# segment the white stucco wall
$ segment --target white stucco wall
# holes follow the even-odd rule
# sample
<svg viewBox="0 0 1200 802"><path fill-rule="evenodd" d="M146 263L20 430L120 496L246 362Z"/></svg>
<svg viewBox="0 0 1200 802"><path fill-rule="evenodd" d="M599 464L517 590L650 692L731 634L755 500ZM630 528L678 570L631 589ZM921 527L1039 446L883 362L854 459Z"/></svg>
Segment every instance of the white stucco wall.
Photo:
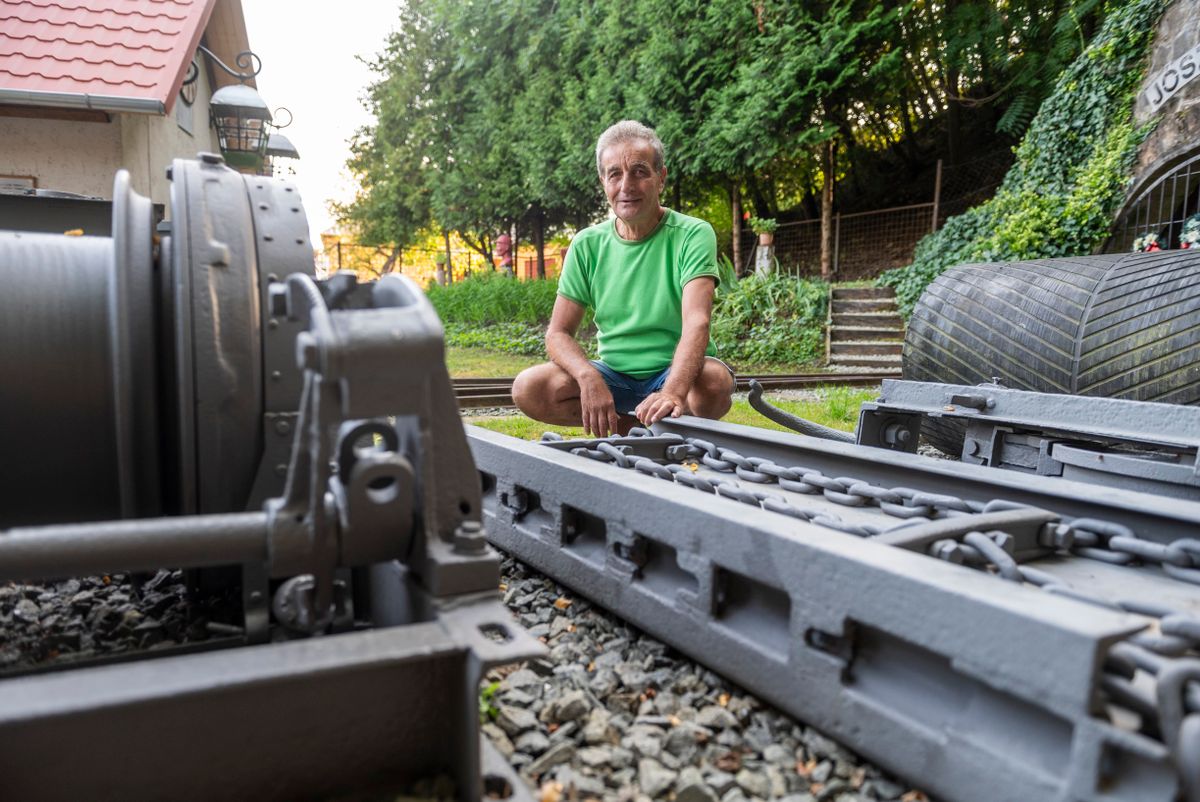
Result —
<svg viewBox="0 0 1200 802"><path fill-rule="evenodd" d="M180 128L174 109L166 116L141 114L112 114L110 122L85 122L34 118L0 117L0 175L35 176L38 189L51 189L107 198L111 198L113 178L119 168L130 170L134 190L151 198L153 202L168 206L169 185L165 177L165 169L175 157L192 158L200 151L217 151L217 142L208 120L209 88L206 75L201 69L193 112L192 135Z"/></svg>
<svg viewBox="0 0 1200 802"><path fill-rule="evenodd" d="M59 120L0 117L0 175L35 176L38 189L60 190L111 199L113 175L122 153L121 121L115 117L112 122L71 122Z"/></svg>
<svg viewBox="0 0 1200 802"><path fill-rule="evenodd" d="M149 196L156 203L168 205L170 185L165 176L165 168L176 158L193 158L201 151L218 152L216 135L209 125L209 99L211 95L205 72L201 69L193 112L192 134L185 131L176 120L176 108L165 117L129 114L121 115L121 165L130 170L133 187L138 193ZM176 97L176 105L183 102Z"/></svg>

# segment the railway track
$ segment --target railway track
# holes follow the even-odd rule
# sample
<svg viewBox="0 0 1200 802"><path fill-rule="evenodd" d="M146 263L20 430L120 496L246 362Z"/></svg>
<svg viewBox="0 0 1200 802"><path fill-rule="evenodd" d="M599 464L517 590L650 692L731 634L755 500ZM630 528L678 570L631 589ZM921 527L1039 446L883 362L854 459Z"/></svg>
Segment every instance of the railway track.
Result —
<svg viewBox="0 0 1200 802"><path fill-rule="evenodd" d="M738 375L737 380L737 391L748 391L750 380L756 380L769 390L797 389L821 385L866 386L878 384L884 379L901 377L898 371L878 371L857 373L763 374ZM511 391L513 381L511 377L484 378L453 378L454 389L460 408L503 407L513 406Z"/></svg>

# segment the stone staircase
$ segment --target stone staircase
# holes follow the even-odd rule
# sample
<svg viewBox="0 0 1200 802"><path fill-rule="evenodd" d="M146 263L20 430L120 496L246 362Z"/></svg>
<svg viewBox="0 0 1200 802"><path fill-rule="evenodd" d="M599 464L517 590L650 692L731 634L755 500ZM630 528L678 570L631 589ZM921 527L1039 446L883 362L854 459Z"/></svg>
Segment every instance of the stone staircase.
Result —
<svg viewBox="0 0 1200 802"><path fill-rule="evenodd" d="M897 310L894 287L844 288L834 287L831 292L829 322L827 329L827 346L828 362L831 367L846 367L858 370L876 368L889 371L899 371L901 367L901 354L905 330L903 321Z"/></svg>

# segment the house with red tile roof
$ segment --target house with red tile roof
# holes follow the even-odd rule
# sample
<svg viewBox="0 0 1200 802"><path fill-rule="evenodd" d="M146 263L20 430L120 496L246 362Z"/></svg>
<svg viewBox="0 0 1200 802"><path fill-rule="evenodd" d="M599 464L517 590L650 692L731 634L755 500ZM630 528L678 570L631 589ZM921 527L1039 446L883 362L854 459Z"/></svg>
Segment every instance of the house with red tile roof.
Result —
<svg viewBox="0 0 1200 802"><path fill-rule="evenodd" d="M176 157L193 157L201 151L218 152L217 134L210 124L209 99L219 88L240 82L220 69L200 46L234 69L238 53L250 49L240 0L0 0L0 190L19 188L54 190L111 199L114 174L120 167L130 170L133 190L167 206L169 187L164 168Z"/></svg>

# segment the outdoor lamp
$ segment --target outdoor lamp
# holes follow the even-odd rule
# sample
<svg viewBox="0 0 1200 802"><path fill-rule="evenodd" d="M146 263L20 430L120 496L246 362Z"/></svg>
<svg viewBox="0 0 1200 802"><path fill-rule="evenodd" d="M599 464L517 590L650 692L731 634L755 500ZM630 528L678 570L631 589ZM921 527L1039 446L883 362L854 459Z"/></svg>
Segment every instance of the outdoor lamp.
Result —
<svg viewBox="0 0 1200 802"><path fill-rule="evenodd" d="M269 134L265 151L266 159L258 174L268 176L274 175L278 160L282 159L291 160L300 158L298 151L288 137L276 131Z"/></svg>
<svg viewBox="0 0 1200 802"><path fill-rule="evenodd" d="M262 166L265 158L268 140L267 126L273 118L267 105L253 87L243 84L225 86L213 94L210 103L210 112L212 123L217 132L219 148L227 163L232 167L258 169Z"/></svg>

